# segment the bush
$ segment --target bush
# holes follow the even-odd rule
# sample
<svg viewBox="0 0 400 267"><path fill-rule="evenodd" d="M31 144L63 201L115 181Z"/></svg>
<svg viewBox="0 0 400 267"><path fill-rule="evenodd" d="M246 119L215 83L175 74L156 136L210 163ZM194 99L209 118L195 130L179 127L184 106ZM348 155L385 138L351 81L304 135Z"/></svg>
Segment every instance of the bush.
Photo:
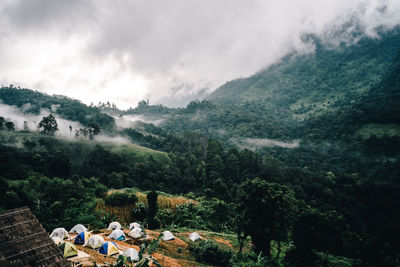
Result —
<svg viewBox="0 0 400 267"><path fill-rule="evenodd" d="M138 221L143 222L146 218L146 208L145 204L141 201L137 203L132 211L132 221Z"/></svg>
<svg viewBox="0 0 400 267"><path fill-rule="evenodd" d="M110 206L121 206L134 204L136 203L138 199L136 195L132 193L122 192L116 192L106 196L105 201L106 204Z"/></svg>
<svg viewBox="0 0 400 267"><path fill-rule="evenodd" d="M210 264L217 266L230 266L230 259L232 258L233 252L228 249L223 249L211 241L206 240L202 240L201 242L191 243L190 250L193 255L198 261Z"/></svg>
<svg viewBox="0 0 400 267"><path fill-rule="evenodd" d="M258 254L258 255L254 252L250 251L252 252L244 253L240 253L233 255L230 262L232 267L263 267L267 266L271 267L278 266L283 266L279 264L274 259L266 257L263 257L262 254Z"/></svg>

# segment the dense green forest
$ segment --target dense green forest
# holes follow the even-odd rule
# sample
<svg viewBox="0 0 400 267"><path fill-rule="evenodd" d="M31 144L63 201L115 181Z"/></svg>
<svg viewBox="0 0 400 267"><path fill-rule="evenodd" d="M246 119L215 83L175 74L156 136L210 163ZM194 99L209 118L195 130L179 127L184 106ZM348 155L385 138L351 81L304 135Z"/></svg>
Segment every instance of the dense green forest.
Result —
<svg viewBox="0 0 400 267"><path fill-rule="evenodd" d="M93 211L99 198L112 203L128 201L134 203L138 200L128 194L111 198L106 195L107 190L125 188L144 191L155 190L171 194L182 194L197 200L198 204L181 205L175 212L137 205L135 214L154 228L162 226L181 227L235 233L240 247L251 241L253 251L235 254L231 251L221 251L206 242L192 249L196 257L216 266L337 266L344 258L348 266L400 266L400 180L400 128L399 124L400 68L400 34L397 28L374 39L363 38L355 45L343 45L336 49L328 48L315 37L316 50L314 54L287 57L281 62L247 78L228 82L204 100L194 100L184 108L174 109L141 101L136 109L122 111L111 105L87 106L78 101L61 96L53 96L11 86L0 88L0 98L3 104L16 106L25 114L39 114L43 108L62 118L78 122L91 131L92 138L58 136L54 116L44 117L40 124L44 130L16 129L14 120L0 113L0 207L5 209L28 205L48 231L57 226L69 227L78 222L101 228L108 222L107 214ZM131 114L164 119L159 125L136 121L126 128L116 127L116 120ZM298 139L298 146L268 145L246 148L246 138L287 142ZM122 143L99 141L102 135L124 138Z"/></svg>

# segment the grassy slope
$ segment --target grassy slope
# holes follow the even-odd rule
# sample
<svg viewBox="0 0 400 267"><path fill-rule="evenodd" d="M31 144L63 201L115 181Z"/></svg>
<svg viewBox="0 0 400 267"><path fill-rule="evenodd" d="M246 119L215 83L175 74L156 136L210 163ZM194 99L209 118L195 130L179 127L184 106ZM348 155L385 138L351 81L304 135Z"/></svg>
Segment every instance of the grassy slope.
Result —
<svg viewBox="0 0 400 267"><path fill-rule="evenodd" d="M18 132L0 131L0 141L4 144L12 144L21 146L24 140L28 140L38 142L42 139L49 140L57 144L57 149L67 149L72 153L80 152L70 157L72 165L77 165L82 163L84 157L98 144L102 145L105 149L124 157L135 160L151 156L158 162L162 164L169 164L170 159L167 153L151 149L134 144L126 143L128 144L121 144L109 142L102 142L94 140L92 141L88 141L80 139L69 139L61 137L55 137L41 134L34 132Z"/></svg>

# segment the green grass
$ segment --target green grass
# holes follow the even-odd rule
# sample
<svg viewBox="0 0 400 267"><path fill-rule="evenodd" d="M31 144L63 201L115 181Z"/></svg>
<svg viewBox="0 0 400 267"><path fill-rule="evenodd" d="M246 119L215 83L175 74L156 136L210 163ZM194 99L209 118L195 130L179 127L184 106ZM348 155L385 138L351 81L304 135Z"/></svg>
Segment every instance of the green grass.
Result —
<svg viewBox="0 0 400 267"><path fill-rule="evenodd" d="M104 145L106 146L104 147L114 153L118 154L129 159L133 161L139 158L142 158L151 156L159 163L163 164L167 164L171 163L171 159L169 157L167 153L140 146L135 144L125 144L119 145L111 144L112 143Z"/></svg>

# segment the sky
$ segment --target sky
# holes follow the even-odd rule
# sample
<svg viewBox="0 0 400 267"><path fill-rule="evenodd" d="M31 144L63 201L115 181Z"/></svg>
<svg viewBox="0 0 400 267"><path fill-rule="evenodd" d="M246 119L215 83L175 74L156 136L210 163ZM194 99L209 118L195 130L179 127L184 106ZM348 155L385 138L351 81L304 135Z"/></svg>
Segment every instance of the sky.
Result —
<svg viewBox="0 0 400 267"><path fill-rule="evenodd" d="M214 90L229 80L249 76L278 61L288 53L313 53L313 44L304 41L307 34L317 35L327 43L335 45L340 42L354 42L350 34L356 30L367 36L376 37L376 29L390 29L400 23L400 0L394 0L251 0L247 1L239 0L135 0L129 1L111 0L0 0L0 84L6 86L10 84L52 94L59 94L78 99L87 104L110 101L123 109L136 106L139 100L149 99L150 104L162 104L170 106L181 106Z"/></svg>

